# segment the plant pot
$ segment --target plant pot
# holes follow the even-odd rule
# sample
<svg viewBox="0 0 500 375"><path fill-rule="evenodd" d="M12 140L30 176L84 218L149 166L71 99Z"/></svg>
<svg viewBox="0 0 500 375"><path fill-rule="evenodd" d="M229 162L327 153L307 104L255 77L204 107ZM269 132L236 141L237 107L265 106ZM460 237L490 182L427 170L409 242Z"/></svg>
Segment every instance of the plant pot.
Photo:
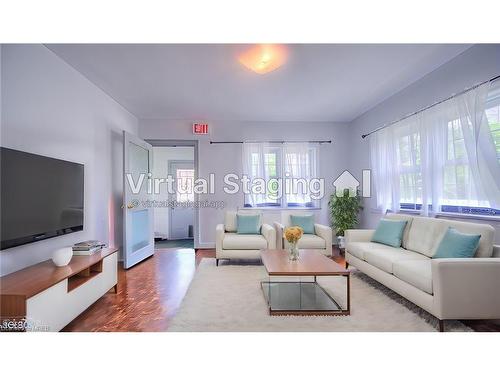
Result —
<svg viewBox="0 0 500 375"><path fill-rule="evenodd" d="M343 236L337 236L337 242L338 246L340 249L344 249L345 247L345 237Z"/></svg>

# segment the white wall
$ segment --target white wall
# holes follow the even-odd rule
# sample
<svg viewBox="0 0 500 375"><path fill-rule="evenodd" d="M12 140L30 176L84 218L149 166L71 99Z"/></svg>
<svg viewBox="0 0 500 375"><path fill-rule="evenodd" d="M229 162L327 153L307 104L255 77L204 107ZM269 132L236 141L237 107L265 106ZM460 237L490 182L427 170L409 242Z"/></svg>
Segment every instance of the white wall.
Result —
<svg viewBox="0 0 500 375"><path fill-rule="evenodd" d="M496 76L500 74L500 45L475 45L449 62L383 102L356 119L351 124L351 148L350 168L355 176L360 177L362 169L370 168L369 157L368 138L362 140L360 136L386 123L390 122L460 91L466 88ZM364 201L365 208L363 211L361 225L366 228L374 228L382 214L371 209L375 206L375 199L371 198ZM496 228L496 243L500 243L500 222L488 222Z"/></svg>
<svg viewBox="0 0 500 375"><path fill-rule="evenodd" d="M169 169L169 162L173 160L185 160L194 161L194 147L153 147L153 176L156 178L166 178L170 172ZM158 207L154 209L154 225L155 237L169 237L169 208ZM160 194L155 196L155 200L167 201L174 198L169 196L165 184L162 184L160 188ZM194 216L191 221L193 225Z"/></svg>
<svg viewBox="0 0 500 375"><path fill-rule="evenodd" d="M94 239L105 241L112 246L122 246L122 129L137 134L137 119L66 63L42 45L3 45L1 53L2 82L1 145L6 147L85 164L85 214L83 231L13 248L0 252L0 274L3 275L50 258L53 251L58 248L71 245L81 240Z"/></svg>
<svg viewBox="0 0 500 375"><path fill-rule="evenodd" d="M254 140L260 141L279 140L333 140L333 144L324 144L320 146L320 176L326 178L329 185L325 188L329 195L332 191L331 183L343 171L348 163L349 147L349 129L347 124L292 122L251 122L209 121L210 134L206 136L193 136L191 127L192 121L188 120L139 120L139 136L144 139L171 139L188 140L195 139L199 140L199 148L198 152L199 166L198 176L206 179L210 173L214 173L216 177L215 194L210 196L201 196L199 200L222 201L227 209L234 209L243 207L243 194L228 195L223 192L223 176L228 173L242 174L241 149L241 144L235 144L210 145L208 141L231 141ZM223 210L214 208L199 208L200 231L199 238L195 238L195 247L214 247L216 224L223 222ZM321 203L321 209L317 214L320 223L328 224L329 220L328 213L328 195ZM264 222L280 221L280 211L266 210L264 214Z"/></svg>

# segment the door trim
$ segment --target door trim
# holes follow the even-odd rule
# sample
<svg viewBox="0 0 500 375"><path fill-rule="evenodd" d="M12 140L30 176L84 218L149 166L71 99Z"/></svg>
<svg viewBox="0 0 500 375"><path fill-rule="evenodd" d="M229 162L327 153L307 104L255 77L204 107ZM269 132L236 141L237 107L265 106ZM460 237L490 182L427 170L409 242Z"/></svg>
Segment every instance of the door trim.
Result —
<svg viewBox="0 0 500 375"><path fill-rule="evenodd" d="M195 180L199 178L199 140L183 140L175 139L171 140L167 139L146 139L145 141L155 147L194 147L194 172ZM199 216L200 216L198 204L199 200L199 195L196 193L194 197L195 201L195 206L194 210L195 212L193 233L194 239L194 249L200 248L200 234L199 225L200 221Z"/></svg>

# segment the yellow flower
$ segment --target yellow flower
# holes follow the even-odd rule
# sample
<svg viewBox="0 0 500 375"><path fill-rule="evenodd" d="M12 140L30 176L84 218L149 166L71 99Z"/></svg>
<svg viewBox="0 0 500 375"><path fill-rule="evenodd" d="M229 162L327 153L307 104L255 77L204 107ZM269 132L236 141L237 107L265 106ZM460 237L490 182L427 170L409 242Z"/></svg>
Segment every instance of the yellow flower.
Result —
<svg viewBox="0 0 500 375"><path fill-rule="evenodd" d="M294 227L287 227L284 232L284 236L289 243L294 243L298 242L300 238L301 238L303 233L303 229L301 227L297 226L292 226Z"/></svg>

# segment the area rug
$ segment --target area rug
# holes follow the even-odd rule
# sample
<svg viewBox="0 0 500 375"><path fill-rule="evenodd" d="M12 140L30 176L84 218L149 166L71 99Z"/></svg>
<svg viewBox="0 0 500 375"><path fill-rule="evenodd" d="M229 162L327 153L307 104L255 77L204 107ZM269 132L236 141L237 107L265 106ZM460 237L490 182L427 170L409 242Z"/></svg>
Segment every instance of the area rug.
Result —
<svg viewBox="0 0 500 375"><path fill-rule="evenodd" d="M374 331L400 331L404 332L423 331L436 332L438 320L423 310L358 271L353 271L351 278L351 316L270 316L259 281L268 279L263 265L221 265L216 268L214 259L203 259L198 268L179 310L169 325L169 331L337 331L361 332ZM318 283L328 290L335 299L343 305L345 301L345 277L318 277ZM468 327L457 321L446 321L446 331L470 331Z"/></svg>

